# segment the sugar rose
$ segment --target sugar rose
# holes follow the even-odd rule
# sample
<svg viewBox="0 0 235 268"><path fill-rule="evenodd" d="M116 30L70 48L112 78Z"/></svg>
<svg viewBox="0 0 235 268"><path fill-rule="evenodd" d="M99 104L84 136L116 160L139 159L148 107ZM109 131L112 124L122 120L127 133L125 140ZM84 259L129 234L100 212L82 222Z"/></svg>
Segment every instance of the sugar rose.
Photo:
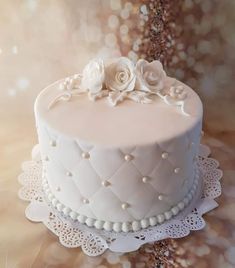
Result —
<svg viewBox="0 0 235 268"><path fill-rule="evenodd" d="M134 70L134 66L132 62L127 58L123 57L120 58L114 60L114 61L107 63L105 70L105 82L107 89L114 91L127 92L134 90L136 78Z"/></svg>
<svg viewBox="0 0 235 268"><path fill-rule="evenodd" d="M149 92L154 92L154 93L158 92L162 90L164 86L164 81L166 78L166 74L160 61L153 61L149 63L148 61L141 59L137 61L136 68L137 80L136 87L137 89L142 91Z"/></svg>
<svg viewBox="0 0 235 268"><path fill-rule="evenodd" d="M104 68L104 64L102 60L94 60L90 62L85 66L85 67L82 74L81 87L82 89L87 90L91 93L97 93L102 90L103 86L104 79L105 73Z"/></svg>

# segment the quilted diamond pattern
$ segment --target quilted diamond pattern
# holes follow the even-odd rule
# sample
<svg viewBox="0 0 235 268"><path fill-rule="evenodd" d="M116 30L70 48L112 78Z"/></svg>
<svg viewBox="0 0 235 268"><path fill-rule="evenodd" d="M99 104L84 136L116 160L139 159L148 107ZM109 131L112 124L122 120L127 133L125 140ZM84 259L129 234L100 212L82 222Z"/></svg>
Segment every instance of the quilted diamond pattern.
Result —
<svg viewBox="0 0 235 268"><path fill-rule="evenodd" d="M142 175L144 176L151 173L151 171L155 168L156 164L160 162L162 160L161 155L161 151L160 147L156 144L152 146L143 146L135 148L135 149L132 153L134 157L134 158L132 162L137 168ZM145 161L145 165L141 164ZM146 160L147 158L147 162Z"/></svg>
<svg viewBox="0 0 235 268"><path fill-rule="evenodd" d="M118 150L118 151L114 149L106 149L99 148L92 150L90 153L91 157L90 158L90 162L93 168L95 169L97 174L99 174L100 178L105 179L109 179L123 163L124 161L124 157L122 152ZM109 167L107 170L107 166Z"/></svg>
<svg viewBox="0 0 235 268"><path fill-rule="evenodd" d="M94 211L96 218L109 221L118 221L116 222L123 221L127 221L132 219L132 218L128 212L128 208L127 210L123 210L120 205L120 200L110 189L106 188L102 188L97 191L90 199L90 204L89 204L92 210Z"/></svg>
<svg viewBox="0 0 235 268"><path fill-rule="evenodd" d="M85 142L60 135L48 127L38 122L38 133L41 152L49 184L51 189L60 202L80 213L89 217L110 221L129 221L138 220L158 214L168 210L181 199L187 193L192 181L193 173L193 159L197 152L200 139L200 124L195 127L195 129L171 140L143 146L138 146L126 148L107 148L99 146L90 145ZM83 198L88 198L88 204L83 204ZM129 204L124 210L122 206L123 203ZM107 180L109 183L102 185L102 180ZM167 153L167 157L163 158L162 153ZM179 173L175 172L175 168L179 168ZM159 195L163 196L162 200L159 200ZM131 155L127 159L125 155ZM189 146L193 142L194 146ZM142 179L147 176L147 180ZM60 191L57 190L59 186Z"/></svg>
<svg viewBox="0 0 235 268"><path fill-rule="evenodd" d="M110 189L111 187L112 192L114 192L116 196L118 196L121 201L122 199L122 202L126 202L126 201L130 195L134 194L140 188L140 184L142 184L141 180L141 176L139 172L137 170L132 163L126 162L124 162L120 167L113 175L110 180L111 184ZM128 186L131 185L131 188Z"/></svg>
<svg viewBox="0 0 235 268"><path fill-rule="evenodd" d="M86 198L90 198L101 186L101 181L97 173L90 163L90 161L88 160L83 160L77 165L76 169L74 169L72 178L74 181L82 196Z"/></svg>

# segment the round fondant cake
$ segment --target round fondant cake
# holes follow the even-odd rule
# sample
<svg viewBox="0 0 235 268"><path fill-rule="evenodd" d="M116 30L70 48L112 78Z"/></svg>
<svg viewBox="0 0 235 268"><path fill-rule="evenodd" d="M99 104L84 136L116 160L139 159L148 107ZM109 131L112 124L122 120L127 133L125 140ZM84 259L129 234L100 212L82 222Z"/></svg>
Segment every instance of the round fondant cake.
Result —
<svg viewBox="0 0 235 268"><path fill-rule="evenodd" d="M123 232L134 231L161 223L175 216L188 205L196 190L200 178L197 167L197 156L200 142L203 110L201 101L196 93L186 85L166 75L159 61L148 62L140 59L135 65L126 58L122 57L106 61L98 60L91 61L85 68L82 74L77 74L57 82L49 86L40 93L35 102L35 113L41 154L43 165L43 188L49 202L60 212L74 220L92 227L109 231Z"/></svg>

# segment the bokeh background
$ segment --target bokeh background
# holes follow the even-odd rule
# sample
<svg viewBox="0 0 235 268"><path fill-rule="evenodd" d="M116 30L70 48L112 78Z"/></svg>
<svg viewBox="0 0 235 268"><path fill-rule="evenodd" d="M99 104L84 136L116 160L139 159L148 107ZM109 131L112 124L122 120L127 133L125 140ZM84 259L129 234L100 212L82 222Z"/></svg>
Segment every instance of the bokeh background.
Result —
<svg viewBox="0 0 235 268"><path fill-rule="evenodd" d="M156 263L167 263L168 267L235 267L235 182L235 88L234 84L235 72L235 1L227 0L111 0L0 0L0 173L0 267L127 267L155 267ZM147 246L135 253L121 256L109 253L102 257L93 259L85 256L78 250L68 250L59 245L58 240L42 226L28 222L23 215L26 204L17 199L18 186L17 179L22 161L29 159L32 146L37 142L33 110L33 103L38 93L46 86L56 80L81 71L88 60L94 57L107 57L115 55L125 55L135 61L139 58L145 58L149 60L160 59L164 65L168 74L174 76L188 84L200 95L204 106L204 128L206 135L204 139L212 148L213 156L220 160L224 175L223 185L224 191L219 201L222 205L207 217L208 225L205 230L188 238L177 241L167 241L160 245ZM168 263L170 258L164 258L167 251L173 264ZM163 248L161 252L156 248Z"/></svg>

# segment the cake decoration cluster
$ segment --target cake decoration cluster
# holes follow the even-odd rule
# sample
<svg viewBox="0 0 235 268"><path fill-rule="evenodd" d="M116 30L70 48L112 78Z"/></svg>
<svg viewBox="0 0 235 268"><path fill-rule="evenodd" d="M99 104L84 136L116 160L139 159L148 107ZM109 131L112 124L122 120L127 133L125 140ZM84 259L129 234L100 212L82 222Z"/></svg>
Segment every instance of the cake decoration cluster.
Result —
<svg viewBox="0 0 235 268"><path fill-rule="evenodd" d="M49 104L49 109L56 103L59 101L69 101L74 96L78 96L82 94L88 94L89 99L93 101L106 97L111 106L115 106L126 99L129 99L138 103L147 104L151 103L153 100L153 96L159 96L166 104L180 106L183 113L186 114L183 108L184 106L184 100L186 99L187 95L183 86L176 85L176 80L167 76L160 61L157 60L150 62L140 58L135 65L132 61L125 57L120 57L110 60L104 61L100 59L90 61L85 67L82 74L77 74L64 80L59 87L62 92Z"/></svg>

